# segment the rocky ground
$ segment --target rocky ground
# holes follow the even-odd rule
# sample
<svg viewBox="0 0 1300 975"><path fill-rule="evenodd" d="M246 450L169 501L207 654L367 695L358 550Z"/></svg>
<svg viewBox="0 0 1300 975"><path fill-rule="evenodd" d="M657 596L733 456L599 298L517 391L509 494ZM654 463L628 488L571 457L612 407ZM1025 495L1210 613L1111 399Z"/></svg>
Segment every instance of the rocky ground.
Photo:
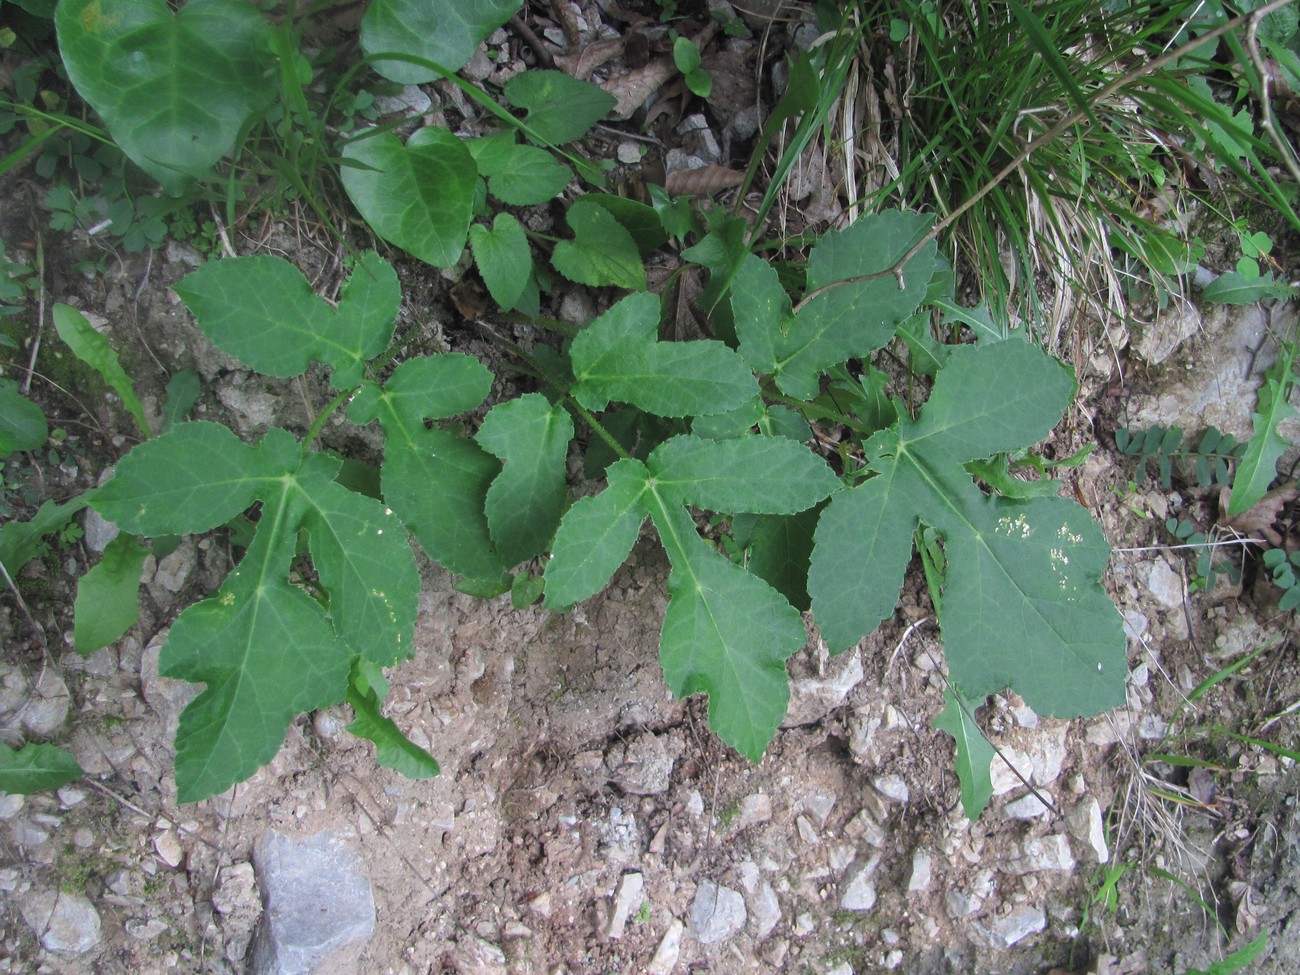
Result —
<svg viewBox="0 0 1300 975"><path fill-rule="evenodd" d="M0 603L0 719L6 740L59 740L89 774L54 794L0 797L0 973L99 973L351 971L397 975L436 973L771 972L814 973L1162 973L1201 969L1265 931L1269 940L1253 972L1290 972L1300 933L1291 918L1300 900L1300 771L1263 742L1294 748L1300 684L1291 614L1277 611L1279 593L1248 555L1241 582L1197 593L1194 555L1172 547L1166 516L1214 524L1218 498L1187 484L1135 483L1135 461L1116 452L1110 431L1157 422L1217 426L1246 439L1259 378L1297 309L1282 307L1152 313L1150 327L1099 329L1079 342L1081 397L1052 444L1061 456L1094 442L1097 450L1066 478L1117 550L1106 583L1124 614L1131 643L1128 707L1093 720L1041 720L1012 695L990 700L980 716L997 748L994 803L974 824L962 815L951 739L930 726L942 706L944 657L920 572L911 575L896 616L855 649L831 658L815 634L791 664L793 699L785 724L760 765L749 765L709 734L702 700L673 701L655 660L667 575L662 553L646 539L606 592L563 616L458 594L444 571L427 564L414 658L393 673L387 713L443 763L440 777L414 783L374 764L372 746L346 734L344 708L301 718L274 762L228 794L194 805L176 805L169 740L194 688L157 676L157 653L178 610L213 589L229 566L230 548L218 538L187 539L167 558L146 564L142 619L119 644L84 658L71 649L72 587L111 533L90 515L82 538L29 565ZM260 380L210 347L167 288L200 259L186 244L122 258L95 278L59 273L49 299L74 302L104 326L154 412L169 373L193 365L205 381L196 415L223 420L247 436L275 423L302 426L319 389ZM91 484L128 442L115 398L48 391L47 412L73 432L59 461L6 472L48 498ZM471 348L443 278L406 270L412 322L449 348ZM555 296L556 312L586 318L598 297L576 289ZM1189 702L1200 683L1261 647L1254 662ZM339 938L311 950L322 926ZM238 251L267 246L244 237Z"/></svg>

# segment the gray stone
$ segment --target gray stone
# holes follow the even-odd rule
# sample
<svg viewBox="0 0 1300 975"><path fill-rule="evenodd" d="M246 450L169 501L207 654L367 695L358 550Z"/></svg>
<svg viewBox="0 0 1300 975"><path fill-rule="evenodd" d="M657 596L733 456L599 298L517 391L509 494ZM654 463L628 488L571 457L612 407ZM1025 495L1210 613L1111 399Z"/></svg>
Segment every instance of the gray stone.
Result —
<svg viewBox="0 0 1300 975"><path fill-rule="evenodd" d="M610 774L610 780L626 793L637 795L657 795L666 792L669 787L675 760L684 748L684 740L676 735L642 734L633 739L624 746L620 744L611 749L605 760Z"/></svg>
<svg viewBox="0 0 1300 975"><path fill-rule="evenodd" d="M166 637L164 633L157 636L143 651L141 661L141 691L146 702L162 717L170 738L175 734L181 711L203 690L199 685L160 676L159 671L159 656Z"/></svg>
<svg viewBox="0 0 1300 975"><path fill-rule="evenodd" d="M375 106L381 114L400 114L413 116L424 115L434 108L430 95L417 85L408 85L403 88L401 92L395 95L380 95L375 97Z"/></svg>
<svg viewBox="0 0 1300 975"><path fill-rule="evenodd" d="M1047 836L1030 838L1024 844L1019 856L1001 862L1000 867L1004 872L1019 875L1048 870L1070 871L1075 867L1075 861L1067 837L1062 834L1051 834Z"/></svg>
<svg viewBox="0 0 1300 975"><path fill-rule="evenodd" d="M837 801L835 795L828 793L811 793L804 798L801 804L802 810L808 814L813 824L819 829L823 829Z"/></svg>
<svg viewBox="0 0 1300 975"><path fill-rule="evenodd" d="M51 666L46 666L41 671L22 712L21 723L27 734L36 738L47 738L62 727L68 714L70 699L67 687L57 672Z"/></svg>
<svg viewBox="0 0 1300 975"><path fill-rule="evenodd" d="M772 804L771 799L767 794L757 793L745 797L741 800L738 814L735 821L735 826L737 830L769 822L772 817Z"/></svg>
<svg viewBox="0 0 1300 975"><path fill-rule="evenodd" d="M832 672L823 677L798 679L791 682L789 707L780 727L789 728L812 724L820 720L843 703L850 691L862 681L864 674L858 651L854 650L833 659L827 668Z"/></svg>
<svg viewBox="0 0 1300 975"><path fill-rule="evenodd" d="M20 846L31 847L40 846L49 840L49 832L30 820L24 818L14 822L11 831L14 842Z"/></svg>
<svg viewBox="0 0 1300 975"><path fill-rule="evenodd" d="M1153 599L1168 611L1180 611L1183 607L1183 587L1181 578L1168 564L1164 559L1157 559L1146 568L1146 585Z"/></svg>
<svg viewBox="0 0 1300 975"><path fill-rule="evenodd" d="M1109 861L1109 851L1106 841L1102 813L1099 802L1095 797L1087 796L1067 813L1066 821L1072 835L1087 845L1099 863L1104 864Z"/></svg>
<svg viewBox="0 0 1300 975"><path fill-rule="evenodd" d="M1007 817L1012 819L1025 820L1040 818L1050 809L1042 800L1053 801L1050 793L1040 790L1036 793L1031 792L1007 804L1004 808L1004 812Z"/></svg>
<svg viewBox="0 0 1300 975"><path fill-rule="evenodd" d="M96 553L102 553L119 533L119 528L92 508L87 507L82 514L83 540L89 550Z"/></svg>
<svg viewBox="0 0 1300 975"><path fill-rule="evenodd" d="M842 888L841 907L844 910L866 912L873 907L877 898L877 893L871 879L880 863L880 856L876 855L869 860L849 870Z"/></svg>
<svg viewBox="0 0 1300 975"><path fill-rule="evenodd" d="M1202 316L1195 306L1186 301L1172 301L1163 309L1159 311L1149 327L1143 328L1133 343L1133 347L1149 364L1156 365L1162 363L1186 340L1197 334L1202 328Z"/></svg>
<svg viewBox="0 0 1300 975"><path fill-rule="evenodd" d="M903 803L909 802L910 791L904 779L897 775L882 775L875 777L872 781L874 788L884 797L892 801Z"/></svg>
<svg viewBox="0 0 1300 975"><path fill-rule="evenodd" d="M154 582L170 593L180 593L197 563L197 546L192 537L186 537L172 552L158 562L154 577Z"/></svg>
<svg viewBox="0 0 1300 975"><path fill-rule="evenodd" d="M1020 906L1012 909L1006 916L997 919L990 925L989 932L998 945L1010 948L1028 936L1042 931L1046 925L1045 915L1038 909L1027 906Z"/></svg>
<svg viewBox="0 0 1300 975"><path fill-rule="evenodd" d="M615 890L605 935L609 939L618 939L622 937L629 917L640 906L644 884L643 874L636 872L630 872L621 876Z"/></svg>
<svg viewBox="0 0 1300 975"><path fill-rule="evenodd" d="M667 931L661 940L647 968L647 975L669 975L676 966L680 953L680 945L685 926L680 920L674 918L671 922Z"/></svg>
<svg viewBox="0 0 1300 975"><path fill-rule="evenodd" d="M755 941L759 941L768 936L780 921L782 916L779 900L770 882L764 879L759 881L752 893L746 898L750 925Z"/></svg>
<svg viewBox="0 0 1300 975"><path fill-rule="evenodd" d="M81 894L56 891L43 891L32 893L22 900L21 915L47 951L69 955L83 954L97 946L100 939L100 918L95 908L87 898Z"/></svg>
<svg viewBox="0 0 1300 975"><path fill-rule="evenodd" d="M370 884L363 874L360 858L345 844L327 831L299 840L270 830L254 848L254 862L264 908L253 949L251 972L255 975L339 975L355 971L361 946L372 936L375 923L375 907Z"/></svg>
<svg viewBox="0 0 1300 975"><path fill-rule="evenodd" d="M932 871L933 859L930 853L922 850L916 850L913 855L912 870L907 889L909 893L918 893L927 891L932 881Z"/></svg>
<svg viewBox="0 0 1300 975"><path fill-rule="evenodd" d="M690 921L699 942L706 945L730 940L740 932L746 922L747 914L744 899L740 892L717 884L709 879L699 883L690 914Z"/></svg>
<svg viewBox="0 0 1300 975"><path fill-rule="evenodd" d="M25 804L25 796L15 793L0 793L0 821L10 820L20 812Z"/></svg>

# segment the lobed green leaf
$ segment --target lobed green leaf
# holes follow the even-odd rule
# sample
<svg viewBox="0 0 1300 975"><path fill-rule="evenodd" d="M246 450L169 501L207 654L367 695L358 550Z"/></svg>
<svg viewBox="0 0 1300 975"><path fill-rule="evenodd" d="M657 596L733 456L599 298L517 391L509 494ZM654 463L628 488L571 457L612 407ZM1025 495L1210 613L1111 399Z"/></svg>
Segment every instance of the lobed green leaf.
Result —
<svg viewBox="0 0 1300 975"><path fill-rule="evenodd" d="M439 764L427 751L411 742L401 731L393 721L382 714L381 701L387 690L387 684L377 664L359 658L354 664L346 698L355 712L355 718L346 729L356 736L368 739L376 745L376 760L380 766L392 768L409 779L417 780L432 777L440 773Z"/></svg>
<svg viewBox="0 0 1300 975"><path fill-rule="evenodd" d="M313 360L333 366L332 385L344 389L360 383L366 361L380 354L390 343L401 299L400 287L395 270L373 251L365 252L343 289L336 309L314 293L302 272L286 260L269 254L209 261L173 286L195 317L200 328L217 346L263 375L282 377L299 376Z"/></svg>
<svg viewBox="0 0 1300 975"><path fill-rule="evenodd" d="M567 453L574 434L573 422L562 405L549 403L543 395L535 392L498 405L487 414L475 438L481 446L502 461L504 466L487 491L485 509L489 530L504 563L510 567L541 553L552 540L567 502Z"/></svg>
<svg viewBox="0 0 1300 975"><path fill-rule="evenodd" d="M753 435L718 441L680 435L667 441L650 453L647 463L657 493L676 502L718 511L772 514L793 514L819 503L840 487L840 482L824 461L800 442L784 438Z"/></svg>
<svg viewBox="0 0 1300 975"><path fill-rule="evenodd" d="M607 488L597 495L580 499L563 516L553 542L552 556L545 568L545 606L549 609L562 609L598 593L628 557L648 512L642 500L648 487L649 472L641 462L624 458L606 469Z"/></svg>

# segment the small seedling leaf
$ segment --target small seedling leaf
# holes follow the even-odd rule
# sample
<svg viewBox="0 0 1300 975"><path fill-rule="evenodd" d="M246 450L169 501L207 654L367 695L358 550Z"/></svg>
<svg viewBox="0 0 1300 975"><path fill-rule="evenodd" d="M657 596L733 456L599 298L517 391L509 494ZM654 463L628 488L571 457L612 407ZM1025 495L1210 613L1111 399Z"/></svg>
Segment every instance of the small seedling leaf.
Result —
<svg viewBox="0 0 1300 975"><path fill-rule="evenodd" d="M10 521L0 526L0 563L12 575L43 551L42 537L65 527L76 514L86 506L86 494L67 502L59 503L52 500L45 501L30 520L24 522Z"/></svg>
<svg viewBox="0 0 1300 975"><path fill-rule="evenodd" d="M134 624L139 615L138 594L143 564L148 552L134 536L120 532L106 547L99 562L78 579L74 608L74 646L78 653L87 655L115 642Z"/></svg>
<svg viewBox="0 0 1300 975"><path fill-rule="evenodd" d="M341 169L345 190L372 229L383 238L435 267L450 267L461 257L472 215L475 187L478 176L474 161L463 142L446 130L430 127L417 131L404 146L392 132L369 133L347 144L342 155L350 164Z"/></svg>
<svg viewBox="0 0 1300 975"><path fill-rule="evenodd" d="M975 821L986 807L993 794L991 763L997 754L971 716L972 709L969 702L952 686L944 689L945 708L934 719L933 726L953 737L956 743L956 769L961 787L961 799L964 812L969 820Z"/></svg>
<svg viewBox="0 0 1300 975"><path fill-rule="evenodd" d="M279 76L271 48L272 31L256 8L243 0L196 0L174 12L164 0L63 0L57 8L56 21L60 51L71 83L104 120L118 147L173 194L179 194L195 177L202 178L232 148L246 125L270 106L279 90Z"/></svg>
<svg viewBox="0 0 1300 975"><path fill-rule="evenodd" d="M381 710L382 700L388 691L387 682L378 666L364 659L358 659L354 664L346 698L354 710L355 718L346 728L350 733L372 741L376 747L376 760L379 765L393 769L407 778L415 780L428 778L439 774L440 769L436 760L424 749L410 741L392 720L383 715Z"/></svg>
<svg viewBox="0 0 1300 975"><path fill-rule="evenodd" d="M84 772L70 753L56 745L29 743L16 750L0 743L0 791L20 795L28 795L38 791L56 789L82 776Z"/></svg>
<svg viewBox="0 0 1300 975"><path fill-rule="evenodd" d="M119 396L144 436L151 436L152 432L141 403L135 394L131 380L121 366L116 354L103 336L97 332L81 312L62 303L55 303L53 317L58 334L80 360L95 370Z"/></svg>
<svg viewBox="0 0 1300 975"><path fill-rule="evenodd" d="M1277 364L1269 370L1258 397L1257 412L1252 414L1253 434L1234 474L1227 514L1231 518L1250 510L1267 492L1276 475L1278 462L1289 445L1278 429L1282 422L1297 415L1298 411L1288 401L1295 378L1291 370L1292 347L1288 346Z"/></svg>
<svg viewBox="0 0 1300 975"><path fill-rule="evenodd" d="M15 452L36 450L44 444L48 436L48 424L40 407L22 395L16 382L6 378L0 378L0 459Z"/></svg>
<svg viewBox="0 0 1300 975"><path fill-rule="evenodd" d="M552 199L565 189L572 177L572 171L543 149L531 146L519 145L500 137L471 142L468 147L474 156L480 174L488 180L488 189L492 196L509 206L528 206L542 204Z"/></svg>

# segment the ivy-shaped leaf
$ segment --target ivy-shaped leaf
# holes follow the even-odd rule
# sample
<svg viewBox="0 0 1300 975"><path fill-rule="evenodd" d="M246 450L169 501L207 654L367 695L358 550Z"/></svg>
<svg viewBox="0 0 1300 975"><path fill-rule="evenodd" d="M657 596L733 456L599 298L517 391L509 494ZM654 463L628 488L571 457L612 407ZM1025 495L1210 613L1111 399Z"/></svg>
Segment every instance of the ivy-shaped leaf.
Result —
<svg viewBox="0 0 1300 975"><path fill-rule="evenodd" d="M443 129L428 126L412 135L405 145L390 131L368 133L348 143L343 152L342 181L349 196L370 227L384 239L436 267L449 267L460 260L472 215L477 173L473 159L462 140Z"/></svg>
<svg viewBox="0 0 1300 975"><path fill-rule="evenodd" d="M567 501L567 452L574 433L573 422L562 405L549 403L542 394L532 393L498 405L487 414L475 438L482 447L502 460L504 467L487 492L485 511L491 535L506 565L512 566L542 553L554 535Z"/></svg>
<svg viewBox="0 0 1300 975"><path fill-rule="evenodd" d="M505 85L504 94L510 105L526 110L524 121L533 136L545 144L560 145L581 138L616 104L616 98L592 84L553 70L529 70L516 75Z"/></svg>
<svg viewBox="0 0 1300 975"><path fill-rule="evenodd" d="M459 71L471 58L480 44L521 8L520 0L479 0L471 4L453 0L373 0L361 21L361 48L374 62L375 70L385 78L405 84L419 84L435 80L441 76L440 72L411 62L383 58L382 54L399 54L431 61L450 74Z"/></svg>
<svg viewBox="0 0 1300 975"><path fill-rule="evenodd" d="M738 408L759 395L755 377L736 354L721 342L704 340L672 343L658 341L659 299L653 295L642 293L628 296L583 329L573 342L570 353L575 377L572 393L585 408L602 411L611 401L627 402L651 414L670 417L722 413Z"/></svg>
<svg viewBox="0 0 1300 975"><path fill-rule="evenodd" d="M453 572L478 581L499 582L508 568L494 546L484 510L489 486L502 469L499 461L472 441L443 429L425 427L425 419L444 419L479 406L489 393L493 376L478 360L459 354L447 354L409 360L401 364L382 388L373 383L364 384L348 411L355 423L378 419L385 433L385 455L382 467L382 488L385 500L432 558Z"/></svg>
<svg viewBox="0 0 1300 975"><path fill-rule="evenodd" d="M261 374L283 378L300 375L313 360L333 366L331 384L340 390L354 386L362 379L365 362L383 352L391 340L401 298L400 285L392 267L372 250L364 253L343 288L336 308L314 293L302 272L279 256L261 255L208 261L173 286L195 317L198 325L214 344Z"/></svg>
<svg viewBox="0 0 1300 975"><path fill-rule="evenodd" d="M804 400L816 397L819 372L854 356L866 356L892 339L896 324L910 316L921 303L936 266L936 245L931 241L902 268L902 281L886 271L928 231L933 219L924 215L890 211L861 218L845 230L826 234L811 252L807 273L807 301L796 315L772 265L752 254L743 258L731 287L731 300L742 357L757 372L772 376L784 393ZM852 280L871 273L883 275L860 281Z"/></svg>
<svg viewBox="0 0 1300 975"><path fill-rule="evenodd" d="M206 177L214 164L230 151L247 124L271 105L279 90L279 77L271 48L272 32L255 7L242 0L192 0L176 12L163 0L61 0L55 15L61 56L73 85L104 120L117 145L138 165L174 194L179 194L194 177Z"/></svg>
<svg viewBox="0 0 1300 975"><path fill-rule="evenodd" d="M602 206L580 199L570 207L565 220L574 232L574 240L557 242L552 255L552 263L568 280L595 287L610 285L635 290L645 290L645 273L638 248L630 233Z"/></svg>
<svg viewBox="0 0 1300 975"><path fill-rule="evenodd" d="M126 531L153 536L201 531L228 520L256 499L262 510L248 552L215 596L186 609L172 627L160 658L161 674L207 685L182 714L176 738L177 797L183 802L200 800L248 777L275 754L294 715L343 700L355 656L387 664L409 655L420 582L403 525L382 504L349 491L335 481L340 462L321 454L306 454L290 434L274 427L257 447L250 447L215 423L184 423L134 449L118 463L114 478L91 495L91 505ZM306 530L324 604L288 580L300 532Z"/></svg>
<svg viewBox="0 0 1300 975"><path fill-rule="evenodd" d="M417 780L437 775L440 771L438 763L427 751L410 741L392 720L382 714L381 704L388 691L388 684L380 668L369 660L357 659L354 664L346 698L355 712L355 719L346 727L350 733L372 741L376 746L376 760L379 765L392 768L408 778Z"/></svg>
<svg viewBox="0 0 1300 975"><path fill-rule="evenodd" d="M970 460L1032 444L1047 434L1063 413L1074 388L1070 371L1030 344L1008 342L954 348L918 420L902 420L871 438L865 446L867 465L877 475L831 499L818 525L809 580L815 614L824 637L836 649L852 645L893 610L919 520L942 534L948 565L941 623L950 678L974 699L1011 687L1042 715L1090 715L1123 702L1126 643L1117 612L1097 580L1109 561L1109 547L1084 508L1060 498L1035 498L1020 502L984 496L961 466Z"/></svg>
<svg viewBox="0 0 1300 975"><path fill-rule="evenodd" d="M528 283L532 262L531 252L523 229L516 218L507 213L499 213L495 216L491 230L477 223L470 228L470 243L475 262L491 295L500 307L507 310L514 308L521 298Z"/></svg>
<svg viewBox="0 0 1300 975"><path fill-rule="evenodd" d="M978 819L993 795L991 764L997 753L972 718L969 702L951 686L944 689L945 708L934 719L933 726L953 737L956 744L956 768L961 788L961 800L966 817L972 821Z"/></svg>

